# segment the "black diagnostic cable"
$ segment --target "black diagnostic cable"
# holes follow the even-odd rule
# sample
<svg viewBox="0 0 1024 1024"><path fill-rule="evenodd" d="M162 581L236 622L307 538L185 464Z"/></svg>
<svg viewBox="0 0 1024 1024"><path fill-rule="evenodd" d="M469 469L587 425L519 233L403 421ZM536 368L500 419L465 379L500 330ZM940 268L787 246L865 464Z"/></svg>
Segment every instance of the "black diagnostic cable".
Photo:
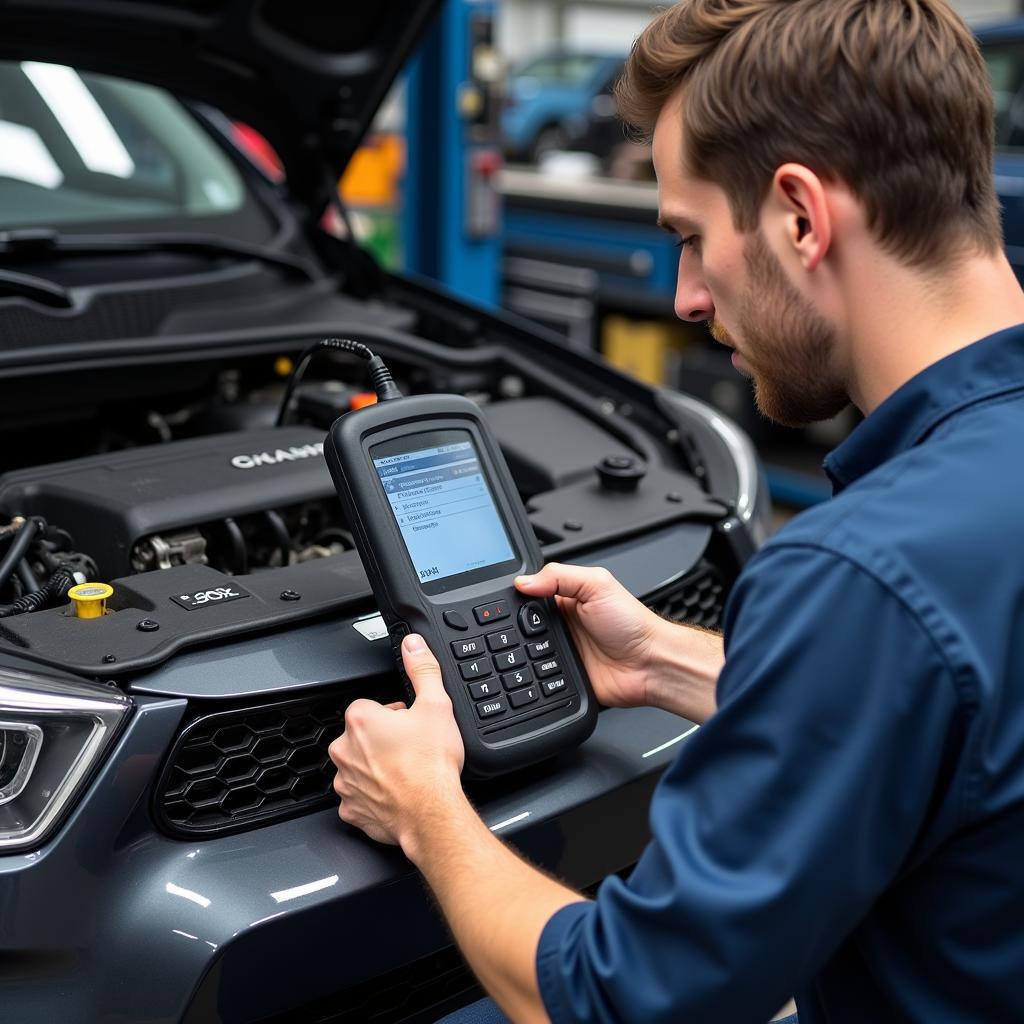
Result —
<svg viewBox="0 0 1024 1024"><path fill-rule="evenodd" d="M303 352L290 377L276 419L275 426L279 427L284 425L295 390L310 362L315 355L324 350L334 350L353 354L367 360L370 382L377 396L378 403L403 397L402 393L395 383L382 358L374 354L368 346L350 339L330 338L318 341Z"/></svg>

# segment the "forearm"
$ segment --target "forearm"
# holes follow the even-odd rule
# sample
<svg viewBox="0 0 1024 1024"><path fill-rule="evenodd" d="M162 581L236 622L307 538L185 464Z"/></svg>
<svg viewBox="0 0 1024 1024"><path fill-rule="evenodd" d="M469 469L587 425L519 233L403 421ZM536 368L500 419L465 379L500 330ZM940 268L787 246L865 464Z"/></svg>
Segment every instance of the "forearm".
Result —
<svg viewBox="0 0 1024 1024"><path fill-rule="evenodd" d="M581 896L527 864L488 830L460 790L433 807L430 819L415 823L402 840L403 849L424 875L436 897L462 951L480 981L508 1017L519 1024L547 1020L536 980L535 957L542 931L553 914L566 905L583 900Z"/></svg>
<svg viewBox="0 0 1024 1024"><path fill-rule="evenodd" d="M717 708L715 696L717 680L725 663L723 640L719 633L660 619L657 636L653 645L654 659L650 667L647 688L647 704L680 715L701 725Z"/></svg>

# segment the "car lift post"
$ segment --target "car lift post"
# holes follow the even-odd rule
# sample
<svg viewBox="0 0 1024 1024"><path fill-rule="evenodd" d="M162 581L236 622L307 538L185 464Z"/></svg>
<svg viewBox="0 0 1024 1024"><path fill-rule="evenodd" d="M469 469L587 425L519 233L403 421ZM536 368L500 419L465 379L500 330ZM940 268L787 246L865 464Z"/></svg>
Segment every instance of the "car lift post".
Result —
<svg viewBox="0 0 1024 1024"><path fill-rule="evenodd" d="M462 298L493 306L499 299L502 241L501 197L496 181L503 161L497 139L500 64L493 48L493 28L498 0L447 0L411 64L407 77L407 152L402 221L406 270L432 278Z"/></svg>

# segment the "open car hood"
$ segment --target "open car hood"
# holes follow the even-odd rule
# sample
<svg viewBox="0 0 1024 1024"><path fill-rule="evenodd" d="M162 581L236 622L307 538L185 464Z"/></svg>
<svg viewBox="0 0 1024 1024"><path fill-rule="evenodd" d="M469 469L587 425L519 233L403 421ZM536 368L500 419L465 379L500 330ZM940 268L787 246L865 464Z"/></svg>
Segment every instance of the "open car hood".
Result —
<svg viewBox="0 0 1024 1024"><path fill-rule="evenodd" d="M316 207L325 202L396 75L442 0L342 0L321 4L285 0L0 0L0 59L49 61L158 85L186 100L205 102L261 131L277 150L288 174L290 192Z"/></svg>

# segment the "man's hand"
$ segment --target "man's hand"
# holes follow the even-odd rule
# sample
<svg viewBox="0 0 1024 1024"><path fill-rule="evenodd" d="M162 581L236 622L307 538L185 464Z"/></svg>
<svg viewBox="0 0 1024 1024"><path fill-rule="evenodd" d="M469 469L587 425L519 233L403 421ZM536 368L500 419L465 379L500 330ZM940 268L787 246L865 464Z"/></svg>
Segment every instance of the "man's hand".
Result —
<svg viewBox="0 0 1024 1024"><path fill-rule="evenodd" d="M538 597L554 596L572 635L598 700L606 706L621 707L656 706L701 723L716 709L715 684L725 660L719 635L663 620L628 592L606 569L549 563L536 575L517 577L515 585L522 594Z"/></svg>
<svg viewBox="0 0 1024 1024"><path fill-rule="evenodd" d="M380 842L402 845L407 855L415 844L422 817L436 813L441 798L447 795L463 799L460 778L464 760L464 746L453 715L451 701L443 687L439 665L421 637L410 634L402 643L404 666L417 696L411 709L399 704L384 706L369 700L357 700L347 708L344 733L330 745L329 754L338 771L333 786L341 801L339 816Z"/></svg>
<svg viewBox="0 0 1024 1024"><path fill-rule="evenodd" d="M585 667L598 700L606 706L631 707L645 706L656 636L663 621L626 590L606 569L550 563L535 575L518 577L515 582L517 589L527 596L555 597Z"/></svg>
<svg viewBox="0 0 1024 1024"><path fill-rule="evenodd" d="M345 732L330 746L330 756L338 769L334 789L341 798L340 817L380 842L398 844L427 879L470 965L510 1019L525 1024L547 1020L536 978L535 959L541 934L548 920L560 909L583 898L527 864L497 838L480 819L460 787L464 748L442 680L439 665L420 636L410 635L403 642L403 664L417 696L411 709L398 704L383 706L367 700L356 701L347 710ZM481 884L481 865L487 866L487 884Z"/></svg>

